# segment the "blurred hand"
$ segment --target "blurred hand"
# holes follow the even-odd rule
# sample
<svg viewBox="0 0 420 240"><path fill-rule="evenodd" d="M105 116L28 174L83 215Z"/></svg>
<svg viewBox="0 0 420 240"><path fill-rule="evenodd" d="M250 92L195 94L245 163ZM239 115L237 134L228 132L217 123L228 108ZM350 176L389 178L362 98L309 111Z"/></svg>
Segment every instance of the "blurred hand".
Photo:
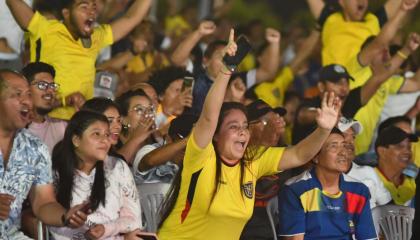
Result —
<svg viewBox="0 0 420 240"><path fill-rule="evenodd" d="M334 92L326 92L322 100L321 106L322 107L317 109L318 114L316 118L317 125L322 129L331 130L337 123L341 106L341 100L337 97L335 96Z"/></svg>
<svg viewBox="0 0 420 240"><path fill-rule="evenodd" d="M405 11L409 11L413 9L417 6L419 0L403 0L401 3L401 9Z"/></svg>
<svg viewBox="0 0 420 240"><path fill-rule="evenodd" d="M124 240L137 240L142 239L136 235L142 232L141 231L140 229L137 229L133 231L128 233L124 234Z"/></svg>
<svg viewBox="0 0 420 240"><path fill-rule="evenodd" d="M0 52L7 53L14 53L14 50L10 47L6 38L2 37L0 39Z"/></svg>
<svg viewBox="0 0 420 240"><path fill-rule="evenodd" d="M67 96L65 101L67 106L71 106L75 108L77 112L78 111L79 111L81 107L82 107L86 100L84 96L79 92L75 92Z"/></svg>
<svg viewBox="0 0 420 240"><path fill-rule="evenodd" d="M231 100L238 102L242 102L244 95L246 91L246 87L242 80L243 79L237 78L235 79L234 79L230 86L230 88L232 96L233 99Z"/></svg>
<svg viewBox="0 0 420 240"><path fill-rule="evenodd" d="M84 213L84 212L80 210L90 203L86 203L88 202L76 205L68 210L65 217L66 221L68 224L67 226L71 228L78 228L84 225L87 219L87 215L89 212L88 213Z"/></svg>
<svg viewBox="0 0 420 240"><path fill-rule="evenodd" d="M181 115L184 110L185 107L192 107L193 98L192 95L192 88L190 87L191 88L187 88L177 96L174 100L170 109L172 109L172 114L175 115Z"/></svg>
<svg viewBox="0 0 420 240"><path fill-rule="evenodd" d="M0 193L0 220L5 220L9 218L9 214L11 209L11 205L15 198L14 196L7 194Z"/></svg>
<svg viewBox="0 0 420 240"><path fill-rule="evenodd" d="M88 230L85 234L85 237L88 239L94 240L99 239L102 237L105 232L105 230L104 225L100 224L96 225L95 225Z"/></svg>
<svg viewBox="0 0 420 240"><path fill-rule="evenodd" d="M198 28L198 33L202 36L210 35L211 34L215 32L216 26L214 22L212 21L204 21L202 22L201 22Z"/></svg>
<svg viewBox="0 0 420 240"><path fill-rule="evenodd" d="M416 33L410 33L408 37L404 46L404 48L407 48L411 53L416 51L418 48L420 44L420 35Z"/></svg>
<svg viewBox="0 0 420 240"><path fill-rule="evenodd" d="M267 28L265 31L265 37L267 42L272 43L278 44L280 41L281 37L280 32L275 29L271 28Z"/></svg>

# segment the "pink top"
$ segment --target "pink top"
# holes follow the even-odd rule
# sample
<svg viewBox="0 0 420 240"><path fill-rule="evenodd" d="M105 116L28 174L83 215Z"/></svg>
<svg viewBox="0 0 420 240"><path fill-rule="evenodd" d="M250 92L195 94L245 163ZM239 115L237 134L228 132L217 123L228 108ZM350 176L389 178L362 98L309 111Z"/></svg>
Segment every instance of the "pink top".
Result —
<svg viewBox="0 0 420 240"><path fill-rule="evenodd" d="M28 130L33 134L41 139L47 146L49 150L50 154L51 154L54 147L59 141L61 141L64 135L65 130L67 126L67 122L63 120L55 119L47 117L46 116L46 120L42 123L39 123L33 122L29 125Z"/></svg>
<svg viewBox="0 0 420 240"><path fill-rule="evenodd" d="M142 224L141 219L141 212L138 194L131 171L124 161L111 156L104 161L104 166L106 181L106 202L105 207L101 204L95 212L89 215L84 226L77 229L73 229L65 227L60 228L54 227L48 227L55 240L83 239L86 231L92 226L96 224L103 224L105 228L105 234L99 239L125 239L120 233L127 233L140 228ZM95 168L89 175L77 170L75 175L71 206L83 203L89 199L91 188L93 184L95 175Z"/></svg>

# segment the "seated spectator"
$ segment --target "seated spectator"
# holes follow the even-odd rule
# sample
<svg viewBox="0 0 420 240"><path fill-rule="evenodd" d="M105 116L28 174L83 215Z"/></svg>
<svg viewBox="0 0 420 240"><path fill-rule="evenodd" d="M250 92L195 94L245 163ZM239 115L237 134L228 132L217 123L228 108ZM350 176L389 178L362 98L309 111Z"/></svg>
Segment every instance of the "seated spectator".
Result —
<svg viewBox="0 0 420 240"><path fill-rule="evenodd" d="M171 66L157 71L153 73L149 80L150 85L155 89L159 99L159 104L156 115L156 120L157 128L160 129L168 125L170 121L177 116L181 115L186 107L191 107L193 101L191 88L184 89L183 86L184 77L191 76L187 71L180 67L175 67ZM167 134L164 131L163 134Z"/></svg>
<svg viewBox="0 0 420 240"><path fill-rule="evenodd" d="M162 182L165 183L171 183L179 169L178 165L181 165L184 156L187 140L193 126L197 120L197 117L190 115L182 115L171 121L166 140L166 144L162 146L158 143L146 145L137 152L133 165L133 171L136 183L137 184Z"/></svg>
<svg viewBox="0 0 420 240"><path fill-rule="evenodd" d="M317 119L318 129L299 144L293 147L285 148L278 147L248 148L250 137L248 127L248 121L245 108L242 104L233 102L223 104L226 88L232 71L222 64L222 59L225 53L231 56L235 55L237 47L234 41L234 34L232 29L229 38L229 42L217 57L215 63L222 67L209 91L204 104L203 110L188 139L182 170L178 172L182 177L180 182L174 182L174 191L169 193L167 198L162 206L161 216L161 222L158 233L160 239L238 239L247 220L251 217L255 200L255 184L260 177L273 174L277 172L303 165L313 157L327 138L337 119L341 101L332 94L324 100Z"/></svg>
<svg viewBox="0 0 420 240"><path fill-rule="evenodd" d="M78 111L71 119L67 128L62 142L58 143L54 149L52 158L55 175L56 195L59 202L64 206L69 207L79 204L85 205L84 212L88 214L86 224L76 229L50 227L49 230L55 239L72 239L79 238L84 236L89 239L124 239L120 234L124 234L139 230L141 225L141 213L137 190L129 168L124 161L107 155L111 145L109 138L110 136L109 126L107 118L101 114L89 111Z"/></svg>
<svg viewBox="0 0 420 240"><path fill-rule="evenodd" d="M333 129L330 135L322 146L321 150L313 159L315 166L312 170L308 170L298 176L287 181L285 186L279 195L279 220L280 224L279 235L286 239L375 239L377 238L368 201L370 196L368 188L363 184L343 174L349 169L348 152L343 135L338 129Z"/></svg>
<svg viewBox="0 0 420 240"><path fill-rule="evenodd" d="M132 164L136 154L142 146L155 142L154 135L151 134L155 131L155 109L151 100L145 93L143 90L137 89L139 90L131 90L123 94L114 101L119 105L122 119L122 132L120 136L120 139L122 143L119 153L123 155L128 164Z"/></svg>
<svg viewBox="0 0 420 240"><path fill-rule="evenodd" d="M62 140L67 123L62 120L51 118L48 115L53 109L56 104L57 92L60 85L54 82L55 72L54 68L48 64L40 62L35 62L27 65L22 71L30 86L32 97L33 106L32 117L32 121L27 128L32 133L40 138L48 147L50 154L56 144L56 143Z"/></svg>
<svg viewBox="0 0 420 240"><path fill-rule="evenodd" d="M395 204L409 206L415 194L416 186L414 178L403 175L404 170L412 160L411 143L419 141L416 135L408 133L397 127L393 126L389 126L379 132L375 144L375 148L378 158L378 165L375 169L376 174L378 175L390 193L393 201Z"/></svg>
<svg viewBox="0 0 420 240"><path fill-rule="evenodd" d="M1 178L0 183L2 187L0 191L0 239L29 239L20 230L22 205L25 199L28 198L32 207L33 212L37 218L45 224L58 227L65 226L75 228L82 226L86 220L86 214L79 211L83 205L63 206L57 203L54 193L54 188L52 183L51 160L47 146L41 142L39 138L35 137L24 128L30 122L30 112L32 107L32 103L29 85L24 76L16 72L9 70L0 70L0 174Z"/></svg>
<svg viewBox="0 0 420 240"><path fill-rule="evenodd" d="M362 166L352 161L355 159L355 147L354 143L356 135L362 132L362 125L358 121L341 117L337 125L337 127L343 134L348 152L348 159L350 166L348 172L347 170L345 174L361 182L368 187L370 194L370 205L371 209L377 206L384 205L388 203L392 200L391 195L375 172L373 167L367 166Z"/></svg>

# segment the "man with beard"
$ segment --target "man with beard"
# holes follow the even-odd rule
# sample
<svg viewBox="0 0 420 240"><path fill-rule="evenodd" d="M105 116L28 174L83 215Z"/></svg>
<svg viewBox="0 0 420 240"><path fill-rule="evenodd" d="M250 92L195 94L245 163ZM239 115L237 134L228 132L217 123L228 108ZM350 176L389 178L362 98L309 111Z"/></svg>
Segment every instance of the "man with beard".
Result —
<svg viewBox="0 0 420 240"><path fill-rule="evenodd" d="M84 225L87 215L80 210L86 205L84 204L77 205L70 209L66 209L56 201L52 179L51 160L46 146L36 137L31 134L24 127L30 122L30 112L32 108L31 94L28 84L23 75L10 70L0 70L0 184L0 239L28 239L20 230L22 203L28 197L36 217L46 224L56 226L68 226L74 228Z"/></svg>
<svg viewBox="0 0 420 240"><path fill-rule="evenodd" d="M50 116L57 118L68 120L74 114L75 110L83 105L85 99L89 99L93 97L95 69L95 61L101 49L119 40L128 34L143 18L146 14L151 4L151 0L135 0L124 16L109 24L95 25L97 14L96 0L62 0L61 9L62 21L54 20L49 20L38 12L34 12L23 0L7 0L6 2L20 27L29 32L31 54L31 62L42 61L52 65L56 71L56 80L60 85L61 102L62 106L51 112Z"/></svg>
<svg viewBox="0 0 420 240"><path fill-rule="evenodd" d="M32 119L32 123L28 126L28 130L32 133L37 136L47 145L50 152L51 153L56 143L62 139L67 125L65 121L48 117L47 114L53 110L56 99L56 93L60 85L54 82L55 72L54 68L50 65L42 62L35 62L27 65L22 71L30 86L31 96L33 104Z"/></svg>

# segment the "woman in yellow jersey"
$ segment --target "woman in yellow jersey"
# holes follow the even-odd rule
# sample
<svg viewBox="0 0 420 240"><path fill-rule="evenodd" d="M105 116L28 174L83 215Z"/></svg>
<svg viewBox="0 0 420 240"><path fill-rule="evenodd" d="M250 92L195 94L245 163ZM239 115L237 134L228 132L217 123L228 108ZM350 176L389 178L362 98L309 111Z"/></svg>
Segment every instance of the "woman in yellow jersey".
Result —
<svg viewBox="0 0 420 240"><path fill-rule="evenodd" d="M161 215L161 222L158 234L161 239L239 239L242 229L252 214L254 202L256 180L265 175L273 174L279 171L299 166L309 161L319 150L337 121L338 112L341 102L331 94L324 100L317 119L318 129L306 139L294 147L286 148L279 148L273 147L267 148L247 147L250 139L246 110L242 104L229 102L222 104L229 79L232 73L222 63L222 54L219 58L220 71L206 98L201 116L196 124L188 141L182 168L169 193L163 205ZM233 40L233 31L230 32L229 43L223 51L230 56L234 55L237 47Z"/></svg>

